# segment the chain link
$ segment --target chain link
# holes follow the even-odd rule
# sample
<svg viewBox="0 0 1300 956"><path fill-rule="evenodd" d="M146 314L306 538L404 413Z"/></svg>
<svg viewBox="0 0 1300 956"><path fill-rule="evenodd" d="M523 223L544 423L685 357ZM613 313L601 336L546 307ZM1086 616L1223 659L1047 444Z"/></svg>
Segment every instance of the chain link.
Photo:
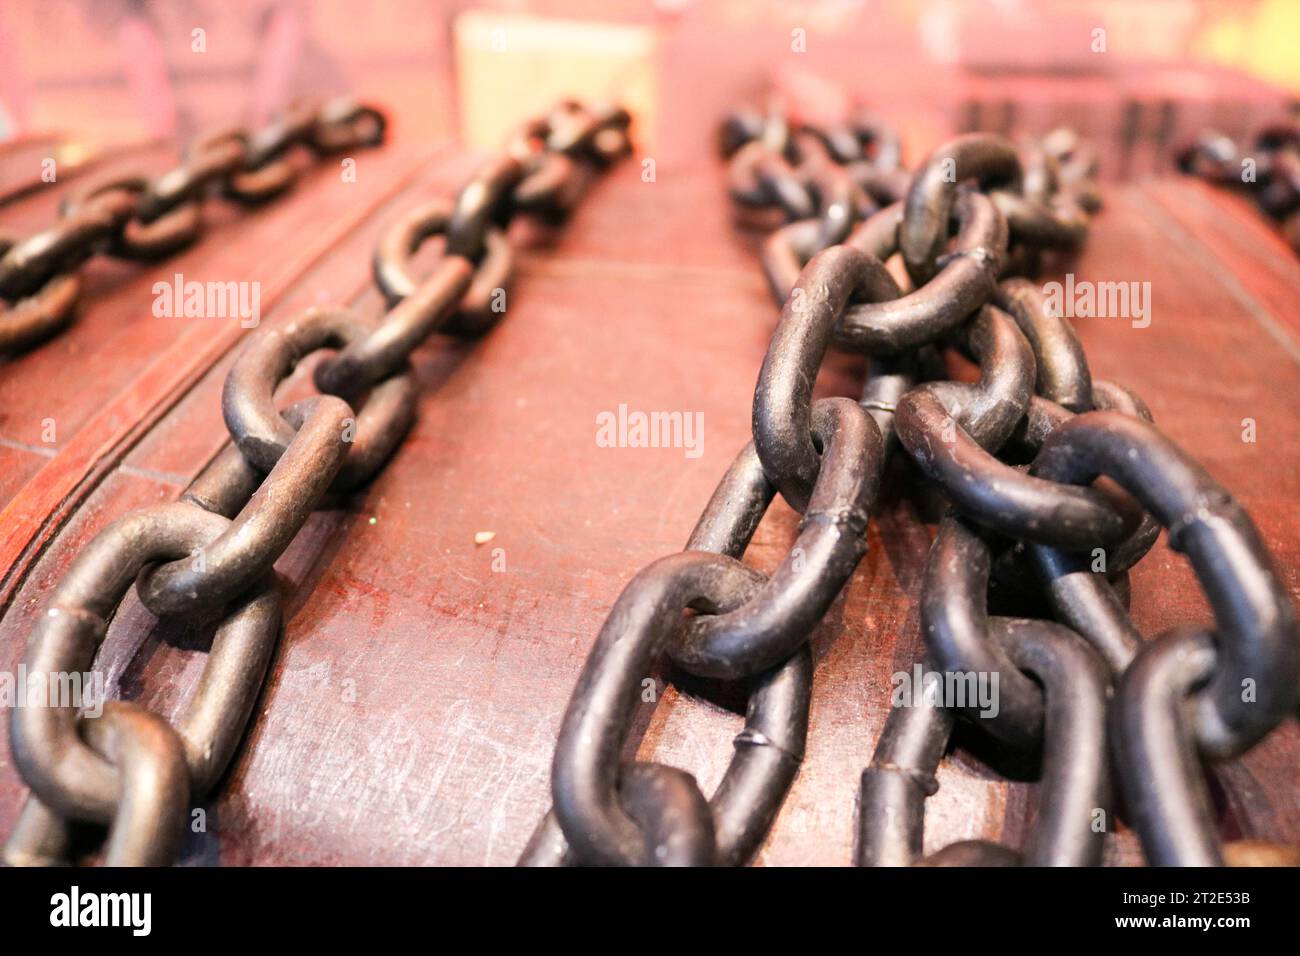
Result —
<svg viewBox="0 0 1300 956"><path fill-rule="evenodd" d="M83 716L72 705L21 708L10 725L15 764L32 793L3 852L6 863L27 864L66 862L70 827L77 820L109 825L106 864L153 865L175 861L190 801L202 801L221 777L243 737L280 632L282 602L273 565L327 495L344 493L372 479L415 421L416 389L409 356L434 329L446 328L454 316L483 307L478 272L503 281L509 272L509 247L489 239L470 256L446 250L427 277L415 276L408 258L428 234L471 219L500 162L489 162L435 221L423 209L394 223L377 246L373 272L392 307L377 325L366 324L343 307L314 307L285 325L261 331L250 340L228 373L222 402L231 442L201 471L177 502L145 508L116 519L84 547L57 586L31 637L25 661L29 676L89 671L116 610L132 583L151 612L218 624L200 683L180 716L169 722L133 704L108 702L101 720ZM518 175L492 199L493 228L544 206L533 193L524 209L512 194L561 152L570 178L585 186L599 169L628 151L629 114L618 108L591 109L566 101L510 142L506 154ZM156 223L192 201L204 183L230 175L238 151L238 167L258 176L297 141L333 151L348 141L338 130L383 123L375 110L291 114L251 140L221 138L221 163L208 152L147 192ZM322 392L280 411L275 404L275 388L305 357L326 349L338 350L315 373ZM674 773L650 773L628 793L653 792L682 785ZM548 202L553 219L569 209L583 190L568 184ZM645 796L640 822L675 834L676 820L655 819L653 797Z"/></svg>

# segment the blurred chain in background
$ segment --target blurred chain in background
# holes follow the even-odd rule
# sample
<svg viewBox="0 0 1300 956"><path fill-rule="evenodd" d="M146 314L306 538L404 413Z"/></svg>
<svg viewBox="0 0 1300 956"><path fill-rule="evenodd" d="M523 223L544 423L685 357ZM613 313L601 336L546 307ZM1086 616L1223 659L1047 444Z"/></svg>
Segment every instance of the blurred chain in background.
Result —
<svg viewBox="0 0 1300 956"><path fill-rule="evenodd" d="M1300 118L1294 118L1262 128L1254 137L1251 148L1247 149L1222 133L1207 131L1178 153L1177 164L1185 172L1199 176L1216 185L1238 189L1250 195L1264 212L1279 223L1283 235L1294 250L1300 254Z"/></svg>

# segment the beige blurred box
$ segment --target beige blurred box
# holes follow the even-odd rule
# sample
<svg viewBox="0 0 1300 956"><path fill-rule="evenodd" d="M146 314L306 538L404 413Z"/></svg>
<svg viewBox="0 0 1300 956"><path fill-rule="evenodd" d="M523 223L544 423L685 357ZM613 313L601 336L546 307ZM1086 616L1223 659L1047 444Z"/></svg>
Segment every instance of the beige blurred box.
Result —
<svg viewBox="0 0 1300 956"><path fill-rule="evenodd" d="M498 147L525 117L544 111L564 96L587 100L616 100L634 113L638 146L651 146L657 126L658 89L654 58L657 41L653 28L577 20L555 19L486 11L468 11L455 19L454 37L461 135L466 145L490 149Z"/></svg>

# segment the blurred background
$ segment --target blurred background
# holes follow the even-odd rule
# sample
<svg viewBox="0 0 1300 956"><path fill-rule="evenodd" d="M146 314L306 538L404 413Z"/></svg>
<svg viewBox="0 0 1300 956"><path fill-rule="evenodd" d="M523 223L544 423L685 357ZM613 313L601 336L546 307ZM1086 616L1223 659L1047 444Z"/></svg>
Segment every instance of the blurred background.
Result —
<svg viewBox="0 0 1300 956"><path fill-rule="evenodd" d="M401 139L456 136L473 146L495 146L516 118L547 105L560 93L621 98L637 111L640 145L663 163L699 152L723 111L773 83L819 102L833 96L827 80L862 97L922 150L947 133L975 128L1034 133L1063 122L1074 126L1100 146L1107 178L1130 176L1166 166L1173 148L1209 127L1240 138L1291 110L1300 87L1300 2L1293 0L805 0L269 0L7 0L0 8L0 141L55 141L67 162L143 141L186 140L210 125L263 122L293 96L347 92L388 106Z"/></svg>

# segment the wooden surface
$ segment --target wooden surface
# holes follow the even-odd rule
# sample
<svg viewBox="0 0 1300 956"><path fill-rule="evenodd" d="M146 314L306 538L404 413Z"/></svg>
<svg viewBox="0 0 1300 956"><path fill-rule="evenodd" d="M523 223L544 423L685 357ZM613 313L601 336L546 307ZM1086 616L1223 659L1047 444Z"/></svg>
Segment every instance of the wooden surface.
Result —
<svg viewBox="0 0 1300 956"><path fill-rule="evenodd" d="M758 273L754 241L732 228L720 167L703 141L680 162L660 162L654 184L630 161L597 185L562 236L524 254L504 322L480 342L431 341L416 357L422 389L418 423L384 473L340 508L315 515L278 566L292 589L288 625L246 743L209 809L210 831L186 843L185 862L234 864L511 864L548 803L549 764L556 732L578 670L621 586L646 563L680 548L720 475L748 436L752 390L776 313ZM159 268L94 261L82 318L58 341L0 366L0 549L16 569L3 581L0 668L15 669L33 620L80 544L129 508L173 499L224 441L217 396L242 331L234 321L153 318L151 284L158 275L263 281L263 326L284 322L308 303L350 301L372 322L381 308L369 281L369 253L383 224L416 200L448 193L472 167L466 157L422 143L402 143L359 157L360 182L346 186L328 166L310 173L291 196L248 215L212 205L207 240ZM1118 318L1078 321L1095 375L1134 386L1149 402L1159 424L1245 502L1295 595L1300 589L1300 313L1300 265L1247 204L1189 181L1159 180L1112 187L1075 274L1084 279L1152 282L1153 324L1141 330ZM807 758L758 861L765 864L848 863L858 780L886 715L891 673L909 668L918 649L916 590L931 532L904 501L889 505L869 530L871 551L813 639L817 660ZM203 637L155 621L131 594L118 614L100 657L114 692L170 714L193 688L203 664ZM1243 760L1214 770L1221 817L1227 833L1300 842L1300 733L1291 722ZM1032 813L1034 787L1000 780L975 757L960 751L946 761L926 818L929 847L977 836L1020 842ZM670 688L641 714L640 756L690 769L709 793L719 780L742 720L735 711ZM1187 566L1161 543L1134 573L1134 618L1146 634L1209 614ZM598 448L595 416L623 403L634 409L704 412L705 450ZM760 530L746 560L770 571L794 539L796 516L778 503ZM0 209L0 228L29 231L52 216L56 195L43 192ZM25 793L5 746L0 747L0 833L8 833ZM856 395L861 363L841 357L828 363L818 393ZM1122 829L1107 849L1111 861L1135 860L1135 841ZM1258 442L1240 440L1245 417L1257 420ZM45 418L56 419L57 442L40 440ZM493 549L504 549L505 570L493 570Z"/></svg>

